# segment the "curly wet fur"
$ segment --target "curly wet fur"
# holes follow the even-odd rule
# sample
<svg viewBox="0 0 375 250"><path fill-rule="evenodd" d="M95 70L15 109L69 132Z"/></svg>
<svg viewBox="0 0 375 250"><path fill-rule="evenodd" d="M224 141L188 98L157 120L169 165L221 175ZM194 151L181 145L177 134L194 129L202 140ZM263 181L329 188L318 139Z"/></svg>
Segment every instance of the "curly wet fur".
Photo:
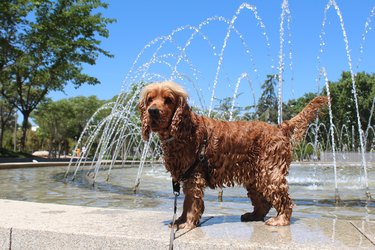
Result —
<svg viewBox="0 0 375 250"><path fill-rule="evenodd" d="M191 228L197 226L204 211L204 188L228 187L240 184L246 188L254 210L241 216L241 221L262 221L273 206L277 212L277 216L266 221L267 225L279 226L290 225L293 203L288 193L288 186L286 178L292 158L292 146L301 139L308 125L314 118L318 109L328 103L328 97L317 97L310 102L303 111L293 118L277 126L258 121L238 121L234 122L220 121L195 114L187 103L187 94L180 86L172 82L150 84L145 87L141 95L139 105L141 112L143 139L148 140L150 131L156 132L160 136L164 157L165 167L171 174L173 181L180 181L182 177L197 160L203 149L206 160L198 163L186 180L183 181L183 191L185 195L182 214L176 222L179 228ZM151 116L150 109L158 109L158 115Z"/></svg>

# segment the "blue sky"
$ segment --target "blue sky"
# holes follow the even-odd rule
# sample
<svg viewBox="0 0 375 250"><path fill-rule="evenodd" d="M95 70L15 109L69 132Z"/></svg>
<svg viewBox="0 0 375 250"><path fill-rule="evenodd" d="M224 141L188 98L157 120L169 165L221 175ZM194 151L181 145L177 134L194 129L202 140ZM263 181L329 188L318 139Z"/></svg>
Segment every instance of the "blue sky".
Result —
<svg viewBox="0 0 375 250"><path fill-rule="evenodd" d="M222 66L218 73L218 60L229 25L219 21L213 21L200 30L209 38L211 45L200 37L194 38L186 51L186 55L193 64L198 73L196 77L187 64L181 63L178 70L186 78L180 80L190 93L197 89L204 92L207 107L212 92L213 82L218 81L214 96L220 99L233 95L236 83L242 73L246 73L249 80L241 83L238 93L241 93L239 101L249 105L260 96L260 86L264 81L266 75L278 73L280 44L281 0L250 0L246 2L256 7L258 16L265 26L263 30L251 10L243 9L236 20L234 26L238 33L231 32L223 58ZM66 89L66 93L50 93L49 96L55 100L81 95L87 96L94 95L101 99L109 99L120 92L124 80L138 54L146 44L158 37L168 35L175 29L188 25L197 26L209 17L220 16L230 21L243 1L235 0L193 0L185 1L167 0L159 1L145 0L129 1L109 0L109 8L103 12L106 17L117 19L117 22L108 26L110 33L109 39L102 39L102 47L114 54L115 58L100 57L95 66L85 66L85 72L98 78L102 84L93 86L86 85L74 90L70 84ZM324 46L320 46L324 13L328 0L291 0L288 2L290 13L290 32L285 18L284 68L283 99L297 98L308 92L316 92L325 82L318 82L319 68L325 66L329 80L334 81L339 78L342 70L349 70L348 59L339 18L334 7L328 9L323 38ZM375 72L375 38L373 20L370 15L375 5L375 0L350 1L346 0L335 0L341 11L348 40L354 72L362 71ZM173 36L174 41L181 46L185 45L192 31L187 28ZM144 53L135 68L147 62L159 46L153 45ZM155 65L149 70L154 74L170 76L171 72L159 65ZM178 54L173 46L165 45L158 55ZM372 28L366 35L366 41L362 37L368 17ZM191 94L192 102L199 102ZM363 46L363 54L360 53L361 42ZM217 50L215 56L212 46ZM240 39L239 32L245 42Z"/></svg>

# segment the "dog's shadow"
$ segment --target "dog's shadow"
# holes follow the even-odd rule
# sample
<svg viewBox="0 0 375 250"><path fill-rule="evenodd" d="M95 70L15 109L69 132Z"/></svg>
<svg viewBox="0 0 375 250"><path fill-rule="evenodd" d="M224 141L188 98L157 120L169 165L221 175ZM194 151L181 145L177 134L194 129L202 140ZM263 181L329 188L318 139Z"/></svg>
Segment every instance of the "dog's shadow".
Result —
<svg viewBox="0 0 375 250"><path fill-rule="evenodd" d="M260 223L265 224L265 223L261 221L255 222L242 222L240 218L242 217L239 215L209 215L207 216L203 216L198 226L199 227L205 227L210 226L227 223L245 223L243 224L252 223ZM290 222L292 226L296 221L300 220L297 218L292 217ZM164 225L169 226L171 222L171 220L162 221ZM273 216L266 216L265 221L272 217Z"/></svg>
<svg viewBox="0 0 375 250"><path fill-rule="evenodd" d="M197 228L189 229L177 229L175 239L179 238L188 233L196 229L210 227L217 225L230 224L234 224L227 227L233 227L233 231L234 230L238 229L238 222L242 225L248 226L252 228L252 236L257 235L258 233L262 234L266 231L267 232L273 232L278 231L284 238L288 239L290 234L290 226L277 227L273 226L267 226L264 222L260 221L254 222L242 222L239 215L211 215L213 216L207 215L209 216L203 216ZM291 218L291 227L296 221L300 220L297 218ZM172 221L168 220L163 222L164 225L169 226ZM267 220L273 216L268 216L264 219Z"/></svg>
<svg viewBox="0 0 375 250"><path fill-rule="evenodd" d="M234 222L240 222L240 216L234 215L217 215L213 216L208 215L210 216L203 216L198 226L199 227L211 226L217 224L229 223ZM167 221L163 221L163 224L167 226L168 226L171 224L171 220L165 220Z"/></svg>

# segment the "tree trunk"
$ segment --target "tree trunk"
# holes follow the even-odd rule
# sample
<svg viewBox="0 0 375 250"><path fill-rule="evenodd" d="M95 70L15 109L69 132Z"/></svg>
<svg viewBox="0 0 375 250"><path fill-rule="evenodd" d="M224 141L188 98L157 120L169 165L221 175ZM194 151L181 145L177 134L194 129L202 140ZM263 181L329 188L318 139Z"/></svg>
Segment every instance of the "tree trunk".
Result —
<svg viewBox="0 0 375 250"><path fill-rule="evenodd" d="M20 145L20 150L21 152L25 152L26 138L27 137L28 121L31 111L22 111L23 118L22 127L22 135Z"/></svg>
<svg viewBox="0 0 375 250"><path fill-rule="evenodd" d="M3 135L4 127L2 123L0 126L1 126L0 129L0 148L2 148L3 144Z"/></svg>
<svg viewBox="0 0 375 250"><path fill-rule="evenodd" d="M61 153L62 145L61 140L59 140L58 145L58 153L57 158L60 159L61 157Z"/></svg>
<svg viewBox="0 0 375 250"><path fill-rule="evenodd" d="M49 144L48 153L49 151L48 155L48 159L54 158L53 157L52 153L53 151L53 140L51 137L49 141Z"/></svg>
<svg viewBox="0 0 375 250"><path fill-rule="evenodd" d="M5 125L4 126L3 111L3 107L4 106L0 105L0 148L2 148L3 144L3 133Z"/></svg>

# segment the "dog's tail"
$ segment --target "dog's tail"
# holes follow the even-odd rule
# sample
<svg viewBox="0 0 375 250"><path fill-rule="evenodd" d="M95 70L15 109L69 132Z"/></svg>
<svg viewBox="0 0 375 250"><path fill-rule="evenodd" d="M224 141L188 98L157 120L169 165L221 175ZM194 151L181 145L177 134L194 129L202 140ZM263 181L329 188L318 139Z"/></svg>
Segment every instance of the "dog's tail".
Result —
<svg viewBox="0 0 375 250"><path fill-rule="evenodd" d="M313 99L301 112L291 119L282 123L280 126L284 132L284 134L288 135L292 142L294 144L300 141L305 133L308 126L312 120L316 117L318 109L327 105L328 103L328 96L318 96Z"/></svg>

